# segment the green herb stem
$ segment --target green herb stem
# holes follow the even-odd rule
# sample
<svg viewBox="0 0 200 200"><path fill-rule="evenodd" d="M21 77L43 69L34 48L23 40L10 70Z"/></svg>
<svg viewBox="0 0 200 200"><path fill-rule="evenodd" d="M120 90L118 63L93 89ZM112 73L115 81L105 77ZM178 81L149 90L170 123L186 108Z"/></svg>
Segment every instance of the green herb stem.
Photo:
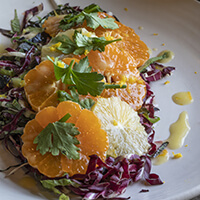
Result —
<svg viewBox="0 0 200 200"><path fill-rule="evenodd" d="M106 84L104 85L105 89L122 89L127 87L127 85L111 84Z"/></svg>
<svg viewBox="0 0 200 200"><path fill-rule="evenodd" d="M146 69L149 65L157 61L167 58L168 56L167 52L163 54L163 55L156 57L151 58L144 63L144 65L142 65L142 66L138 68L139 72L141 72Z"/></svg>

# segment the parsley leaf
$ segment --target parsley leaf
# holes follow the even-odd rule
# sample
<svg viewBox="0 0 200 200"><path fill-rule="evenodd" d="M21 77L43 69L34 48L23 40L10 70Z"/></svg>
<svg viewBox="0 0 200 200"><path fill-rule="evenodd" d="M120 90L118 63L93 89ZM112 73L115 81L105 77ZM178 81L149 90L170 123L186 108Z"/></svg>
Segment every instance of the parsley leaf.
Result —
<svg viewBox="0 0 200 200"><path fill-rule="evenodd" d="M54 43L60 42L62 44L56 48L65 54L70 54L72 53L76 55L81 55L85 53L85 52L89 52L92 50L98 50L101 52L105 51L105 46L111 43L121 40L119 37L119 39L111 40L107 40L103 37L88 37L75 30L73 37L73 40L71 40L68 36L64 35L59 36L55 37L52 41Z"/></svg>
<svg viewBox="0 0 200 200"><path fill-rule="evenodd" d="M79 95L76 90L77 89L73 88L70 90L70 94L64 91L60 90L58 91L58 95L59 99L58 99L60 102L69 100L77 103L83 108L81 109L86 109L90 110L91 108L95 103L95 101L93 99L89 98L81 99L80 101L79 96Z"/></svg>
<svg viewBox="0 0 200 200"><path fill-rule="evenodd" d="M102 12L102 10L99 6L95 4L88 5L90 6L85 7L83 11L79 13L75 14L69 14L64 17L65 18L60 21L60 25L59 28L65 31L66 30L78 25L83 24L84 20L86 20L88 26L94 29L99 28L97 27L101 26L104 28L110 29L114 29L118 28L118 26L113 18L106 18L102 19L98 17L98 12Z"/></svg>
<svg viewBox="0 0 200 200"><path fill-rule="evenodd" d="M81 134L80 133L76 127L72 123L68 123L60 121L58 121L53 123L49 123L39 134L34 140L33 144L37 144L37 146L36 150L39 150L42 155L47 154L45 153L50 152L53 156L57 156L61 153L66 156L70 159L79 159L79 155L78 151L81 150L76 146L75 145L79 144L79 142L75 136L79 134Z"/></svg>
<svg viewBox="0 0 200 200"><path fill-rule="evenodd" d="M101 74L96 73L98 72L91 72L91 67L87 67L89 66L89 61L87 56L78 63L75 63L74 68L72 68L74 61L73 59L69 65L68 65L62 62L63 61L58 61L58 57L57 59L56 57L54 62L49 56L47 58L52 62L54 63L54 70L55 76L57 80L60 80L60 78L63 83L70 85L68 88L70 89L75 88L79 94L85 95L90 94L94 96L100 95L103 91L105 89L109 89L109 88L113 89L120 88L126 88L126 85L112 84L106 84L102 81L105 77ZM58 67L61 62L63 66L64 64L64 67Z"/></svg>
<svg viewBox="0 0 200 200"><path fill-rule="evenodd" d="M90 72L91 68L88 69L89 63L88 58L86 57L78 63L75 64L75 69L72 68L74 61L74 60L68 65L66 65L66 63L64 68L59 67L58 64L58 60L53 61L48 56L48 59L54 63L54 68L55 76L57 80L61 79L63 83L70 85L75 85L77 90L79 94L86 95L89 93L93 96L96 96L101 94L104 88L104 83L100 81L105 77L101 74L96 73L98 72Z"/></svg>

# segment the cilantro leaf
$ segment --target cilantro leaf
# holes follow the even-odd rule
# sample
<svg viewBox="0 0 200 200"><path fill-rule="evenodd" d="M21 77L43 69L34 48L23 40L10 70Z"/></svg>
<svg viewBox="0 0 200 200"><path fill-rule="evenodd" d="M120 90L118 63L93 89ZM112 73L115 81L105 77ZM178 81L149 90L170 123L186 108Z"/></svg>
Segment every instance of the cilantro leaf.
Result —
<svg viewBox="0 0 200 200"><path fill-rule="evenodd" d="M78 25L83 24L84 20L86 20L88 26L94 29L99 28L97 27L101 26L106 29L114 29L118 28L118 26L113 18L106 18L102 19L98 17L98 12L102 12L102 10L99 6L95 4L88 5L90 6L85 7L83 11L79 13L72 13L65 16L60 22L59 28L65 31L66 30L67 30Z"/></svg>
<svg viewBox="0 0 200 200"><path fill-rule="evenodd" d="M11 28L14 33L16 33L20 34L21 30L20 23L19 19L17 15L17 11L15 8L15 15L13 20L11 20Z"/></svg>
<svg viewBox="0 0 200 200"><path fill-rule="evenodd" d="M111 43L118 41L122 40L121 39L109 40L109 41L102 37L96 38L98 37L88 37L75 30L73 37L73 40L71 40L68 36L64 35L58 36L51 42L57 43L55 42L59 42L62 44L56 48L64 54L70 54L72 53L76 55L81 55L85 53L86 51L89 52L92 50L98 50L101 52L105 51L105 46Z"/></svg>
<svg viewBox="0 0 200 200"><path fill-rule="evenodd" d="M66 156L70 159L79 159L79 152L78 154L79 148L75 145L79 144L79 142L75 136L79 134L81 134L80 133L74 125L75 124L63 122L58 121L53 123L49 123L39 134L34 140L33 144L37 144L37 146L36 150L39 150L42 155L47 154L45 153L50 152L53 156L57 156L61 153Z"/></svg>
<svg viewBox="0 0 200 200"><path fill-rule="evenodd" d="M83 11L82 13L84 14L87 24L87 26L95 30L97 28L100 26L101 26L105 29L115 29L119 28L117 24L116 24L114 19L112 18L107 18L109 17L104 18L100 18L98 17L98 13L89 13L89 14Z"/></svg>
<svg viewBox="0 0 200 200"><path fill-rule="evenodd" d="M73 88L70 90L70 94L64 91L59 90L58 93L58 95L59 99L58 99L60 102L69 100L77 103L83 108L81 109L86 109L90 110L91 108L95 103L95 101L93 99L89 98L81 99L80 101L79 96L79 95L76 90L77 89Z"/></svg>

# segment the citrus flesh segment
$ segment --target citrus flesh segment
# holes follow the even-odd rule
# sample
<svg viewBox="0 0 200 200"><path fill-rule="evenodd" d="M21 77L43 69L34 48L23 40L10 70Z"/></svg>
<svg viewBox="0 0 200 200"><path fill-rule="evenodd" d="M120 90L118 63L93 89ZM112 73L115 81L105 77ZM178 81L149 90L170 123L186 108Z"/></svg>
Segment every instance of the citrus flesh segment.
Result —
<svg viewBox="0 0 200 200"><path fill-rule="evenodd" d="M130 105L125 102L121 101L119 97L113 97L109 98L99 98L95 105L92 108L92 110L97 116L101 121L101 127L107 132L109 140L109 148L107 154L115 157L120 155L129 154L136 154L141 155L148 152L148 149L150 146L147 140L147 134L144 129L144 128L140 123L140 119L136 111L133 110Z"/></svg>
<svg viewBox="0 0 200 200"><path fill-rule="evenodd" d="M60 177L66 172L72 175L76 173L84 173L87 169L87 165L89 161L89 156L92 154L96 154L104 160L106 156L106 152L108 148L108 139L107 135L105 131L101 129L101 122L92 111L86 110L81 110L81 107L76 103L69 101L65 102L61 102L57 107L47 107L37 113L35 118L27 123L24 130L24 134L22 136L23 143L22 150L23 155L27 159L29 164L33 167L38 169L41 173L49 177ZM59 120L68 113L72 116L65 122L70 123L74 123L80 132L80 134L76 136L80 143L76 146L80 148L80 159L76 160L69 159L65 156L60 154L57 156L53 156L50 152L43 155L36 149L37 145L32 143L35 138L48 124Z"/></svg>
<svg viewBox="0 0 200 200"><path fill-rule="evenodd" d="M43 109L43 112L38 112L36 116L35 117L36 121L44 128L50 123L52 123L58 121L59 117L58 116L57 109L55 107L51 106L49 107L47 107Z"/></svg>
<svg viewBox="0 0 200 200"><path fill-rule="evenodd" d="M87 26L86 22L84 22L82 26L77 26L77 29L78 28L82 27L87 29L88 31L95 32L95 34L99 37L106 36L104 37L117 38L122 38L122 40L118 42L117 41L117 45L120 49L124 49L126 51L135 59L137 67L141 66L149 57L149 52L148 48L144 42L140 40L140 38L135 32L133 29L117 21L114 22L118 24L119 28L113 30L109 29L105 29L100 26L95 31ZM47 33L53 37L55 37L58 33L62 31L59 27L60 22L64 17L64 15L56 16L50 17L44 22L43 27ZM99 11L98 15L100 18L111 17L113 17L105 13L100 13Z"/></svg>
<svg viewBox="0 0 200 200"><path fill-rule="evenodd" d="M29 164L33 167L38 169L41 173L49 177L57 177L63 175L63 171L61 167L61 163L59 159L58 160L56 156L52 156L52 154L48 153L47 153L44 155L43 155L38 151L36 149L37 145L35 144L33 144L33 142L35 138L43 129L37 121L35 118L27 123L24 129L24 133L22 136L23 145L22 148L22 153L26 159L27 159ZM48 166L44 165L44 160L52 162L50 163L52 164L50 165L55 167L51 168Z"/></svg>
<svg viewBox="0 0 200 200"><path fill-rule="evenodd" d="M81 112L81 108L79 104L75 103L72 104L71 101L66 101L59 103L59 105L57 106L57 110L59 117L59 119L63 118L68 112L71 115L69 119L66 121L69 123L73 123L75 124L77 120L78 119Z"/></svg>
<svg viewBox="0 0 200 200"><path fill-rule="evenodd" d="M84 109L81 113L77 121L76 120L75 126L79 128L78 129L80 133L80 134L76 136L80 143L80 144L76 146L80 148L80 155L81 159L72 161L62 155L61 160L62 166L64 171L70 174L70 175L78 173L82 173L82 174L86 172L88 163L89 163L89 156L95 154L99 156L102 160L105 160L106 156L106 152L108 148L108 142L107 133L103 130L101 128L101 123L94 113L88 110ZM69 168L71 168L70 170L69 172Z"/></svg>
<svg viewBox="0 0 200 200"><path fill-rule="evenodd" d="M97 71L105 76L107 83L113 83L123 85L124 83L128 87L124 89L109 89L104 91L101 96L107 98L113 96L117 96L128 103L132 106L134 110L139 110L143 104L143 100L146 94L146 85L139 73L139 72L135 66L135 62L132 56L125 51L120 49L114 45L107 45L104 52L101 53L97 51L91 51L88 56L91 66L93 66L93 71Z"/></svg>
<svg viewBox="0 0 200 200"><path fill-rule="evenodd" d="M24 78L25 82L25 86L24 87L25 93L28 100L33 109L34 110L38 112L39 111L48 106L57 106L59 102L58 100L57 91L59 90L63 90L68 91L67 85L62 83L61 80L56 80L54 72L54 65L51 61L47 60L45 60L38 65L27 73ZM79 60L70 58L66 58L62 61L69 65L72 60L75 60L75 62L79 62Z"/></svg>

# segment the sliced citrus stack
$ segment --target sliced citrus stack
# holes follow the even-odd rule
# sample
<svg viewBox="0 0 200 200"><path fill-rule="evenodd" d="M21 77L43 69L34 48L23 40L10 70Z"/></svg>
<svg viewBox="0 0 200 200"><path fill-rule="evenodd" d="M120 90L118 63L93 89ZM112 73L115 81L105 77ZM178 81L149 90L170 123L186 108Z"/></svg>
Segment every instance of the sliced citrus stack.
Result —
<svg viewBox="0 0 200 200"><path fill-rule="evenodd" d="M95 31L87 27L86 23L83 24L82 27L95 34L99 37L103 36L108 40L120 38L123 40L116 42L112 43L106 46L104 52L95 51L91 51L87 54L92 70L104 75L108 83L126 84L127 88L122 90L120 89L109 89L104 91L101 96L105 97L118 96L124 101L128 103L136 110L140 109L143 103L143 100L146 94L146 86L137 69L137 67L141 66L149 57L148 49L145 43L140 40L139 35L135 34L134 30L126 26L119 22L115 22L118 24L119 28L114 30L106 29L99 27ZM53 34L48 30L56 30L57 25L57 29L56 33L60 31L58 25L58 18L50 17L52 18L47 19L43 25L43 26L49 34ZM71 55L67 55L74 57L81 59L86 55L79 56ZM99 16L103 18L108 15L104 13L99 13ZM72 34L71 30L62 33L67 36L69 31L71 35ZM55 51L55 56L58 56L58 51ZM55 19L55 24L52 23Z"/></svg>
<svg viewBox="0 0 200 200"><path fill-rule="evenodd" d="M99 98L95 105L92 108L92 110L98 117L101 120L102 128L107 132L109 140L109 148L107 154L115 157L120 155L129 154L135 154L142 155L147 152L150 146L147 140L147 134L144 129L140 122L140 118L137 113L137 112L132 109L130 105L125 102L121 101L119 97L112 97L110 98Z"/></svg>
<svg viewBox="0 0 200 200"><path fill-rule="evenodd" d="M29 121L25 127L24 132L22 136L23 144L22 148L22 152L25 158L27 158L28 162L32 167L36 168L43 174L49 177L57 177L61 176L66 172L71 175L78 173L85 173L88 165L90 155L95 154L99 156L103 161L106 157L106 152L108 148L108 140L107 133L101 129L101 122L92 111L86 110L81 110L81 107L76 103L69 101L60 103L57 107L47 107L37 113L35 119ZM75 137L81 142L77 146L80 150L80 159L75 160L69 159L63 155L54 156L49 152L43 155L38 151L36 149L37 145L33 143L34 140L43 129L49 124L57 121L67 114L68 113L72 116L65 122L70 123L74 123L80 133L80 134Z"/></svg>

